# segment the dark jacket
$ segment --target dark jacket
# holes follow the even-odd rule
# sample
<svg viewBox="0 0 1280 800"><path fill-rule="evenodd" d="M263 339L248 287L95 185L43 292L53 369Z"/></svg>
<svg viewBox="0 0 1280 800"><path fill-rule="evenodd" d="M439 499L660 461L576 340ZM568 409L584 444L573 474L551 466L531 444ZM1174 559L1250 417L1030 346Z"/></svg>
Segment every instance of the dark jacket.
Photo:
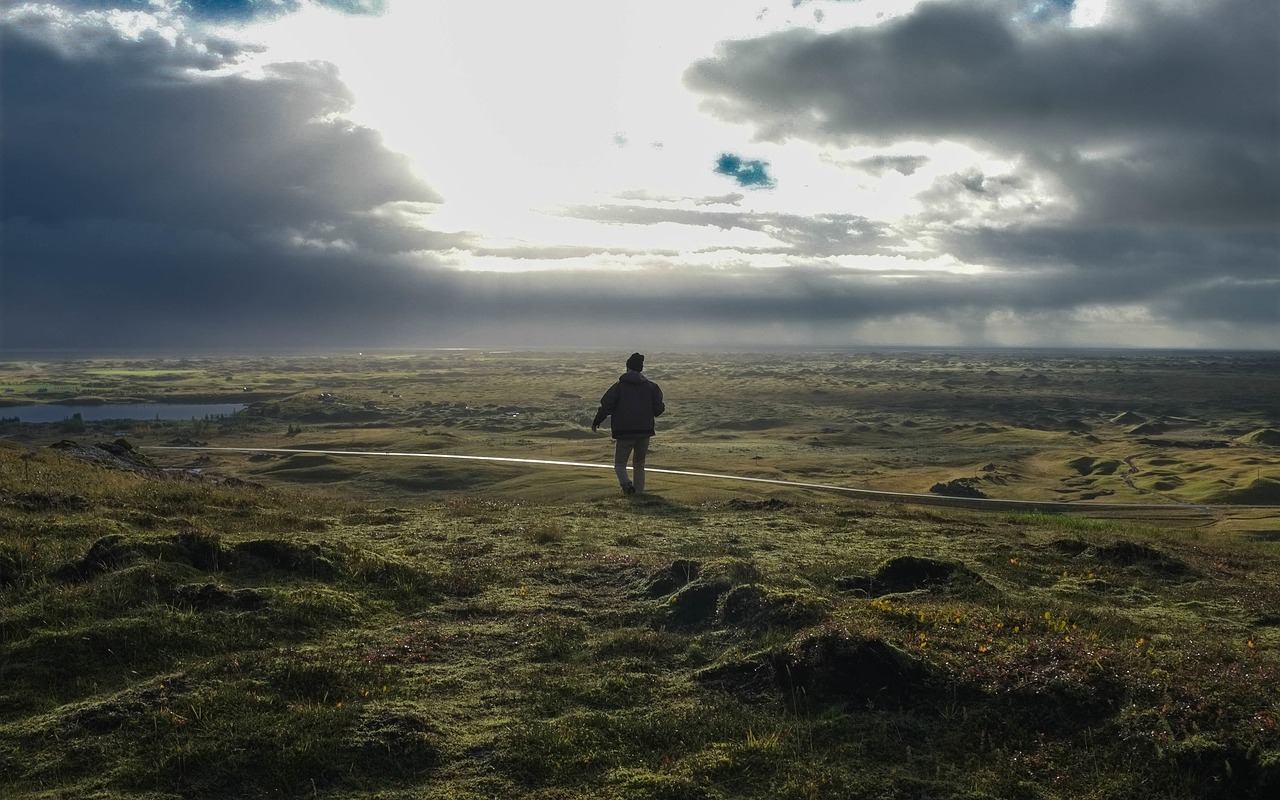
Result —
<svg viewBox="0 0 1280 800"><path fill-rule="evenodd" d="M655 434L655 419L665 411L662 392L657 384L649 380L640 372L630 370L612 385L601 398L600 407L593 422L593 428L602 423L606 417L611 417L611 435L613 439L650 437Z"/></svg>

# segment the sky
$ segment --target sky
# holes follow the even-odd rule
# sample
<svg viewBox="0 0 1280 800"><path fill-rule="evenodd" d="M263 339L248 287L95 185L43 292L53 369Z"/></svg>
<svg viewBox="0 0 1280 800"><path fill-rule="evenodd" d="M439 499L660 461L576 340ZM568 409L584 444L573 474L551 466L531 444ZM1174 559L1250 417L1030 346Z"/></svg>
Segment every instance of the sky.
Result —
<svg viewBox="0 0 1280 800"><path fill-rule="evenodd" d="M1132 347L1280 349L1280 4L1270 0L546 0L64 0L0 3L0 350L238 350L553 347L711 349L726 347Z"/></svg>

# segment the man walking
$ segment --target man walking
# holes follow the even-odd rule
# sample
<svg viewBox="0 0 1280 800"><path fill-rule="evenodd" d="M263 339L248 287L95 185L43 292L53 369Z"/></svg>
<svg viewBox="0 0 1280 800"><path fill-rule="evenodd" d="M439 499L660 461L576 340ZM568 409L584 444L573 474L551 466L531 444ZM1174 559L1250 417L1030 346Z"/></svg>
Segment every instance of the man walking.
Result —
<svg viewBox="0 0 1280 800"><path fill-rule="evenodd" d="M607 417L611 417L611 435L615 442L615 470L624 495L643 493L645 480L644 468L650 439L655 433L655 419L666 410L660 386L643 376L644 355L634 352L626 362L627 372L607 390L601 399L599 409L590 428L594 433ZM632 461L633 480L628 480L627 471L628 460Z"/></svg>

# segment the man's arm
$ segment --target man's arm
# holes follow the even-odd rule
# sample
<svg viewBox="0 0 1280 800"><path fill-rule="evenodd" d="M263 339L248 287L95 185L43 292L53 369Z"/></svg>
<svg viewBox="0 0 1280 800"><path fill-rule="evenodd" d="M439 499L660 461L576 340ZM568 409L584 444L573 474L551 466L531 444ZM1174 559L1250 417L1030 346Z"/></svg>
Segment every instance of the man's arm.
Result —
<svg viewBox="0 0 1280 800"><path fill-rule="evenodd" d="M607 417L611 415L616 408L620 393L620 383L615 383L606 392L602 397L600 401L600 406L594 419L591 426L592 432L596 432L599 426Z"/></svg>
<svg viewBox="0 0 1280 800"><path fill-rule="evenodd" d="M662 391L657 384L651 382L652 389L653 413L654 417L661 416L665 410L665 406Z"/></svg>

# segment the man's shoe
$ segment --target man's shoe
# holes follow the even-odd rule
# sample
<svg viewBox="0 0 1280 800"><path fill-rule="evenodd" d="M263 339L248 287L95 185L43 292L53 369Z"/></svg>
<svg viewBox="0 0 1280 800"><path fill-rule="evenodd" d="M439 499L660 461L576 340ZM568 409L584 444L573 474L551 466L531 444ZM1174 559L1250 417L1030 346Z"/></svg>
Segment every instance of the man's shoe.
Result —
<svg viewBox="0 0 1280 800"><path fill-rule="evenodd" d="M625 495L634 495L636 492L636 487L632 484L628 484L622 488Z"/></svg>

